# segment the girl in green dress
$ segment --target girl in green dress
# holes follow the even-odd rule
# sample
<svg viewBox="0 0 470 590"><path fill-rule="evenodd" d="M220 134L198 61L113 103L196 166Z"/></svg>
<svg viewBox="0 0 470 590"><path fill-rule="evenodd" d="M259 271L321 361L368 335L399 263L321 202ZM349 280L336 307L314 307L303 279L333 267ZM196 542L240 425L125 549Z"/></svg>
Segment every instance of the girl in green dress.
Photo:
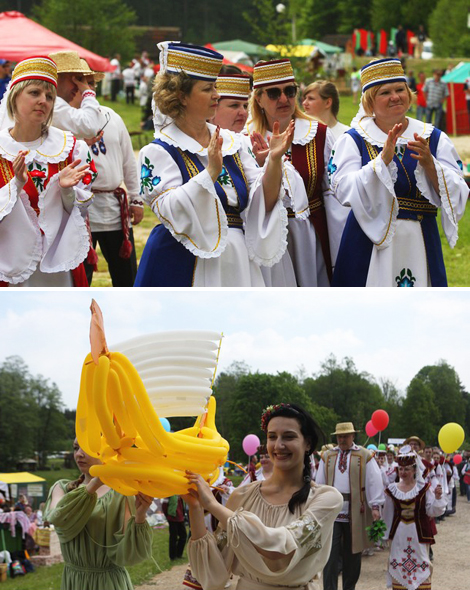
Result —
<svg viewBox="0 0 470 590"><path fill-rule="evenodd" d="M90 467L101 462L86 454L75 439L74 444L74 458L81 473L80 477L77 481L60 480L51 488L45 509L45 520L54 525L58 535L65 564L62 580L61 590L132 590L132 585L129 575L124 566L138 563L150 557L152 552L152 533L145 517L152 498L140 493L133 497L126 497L121 495L102 483L100 479L89 474Z"/></svg>

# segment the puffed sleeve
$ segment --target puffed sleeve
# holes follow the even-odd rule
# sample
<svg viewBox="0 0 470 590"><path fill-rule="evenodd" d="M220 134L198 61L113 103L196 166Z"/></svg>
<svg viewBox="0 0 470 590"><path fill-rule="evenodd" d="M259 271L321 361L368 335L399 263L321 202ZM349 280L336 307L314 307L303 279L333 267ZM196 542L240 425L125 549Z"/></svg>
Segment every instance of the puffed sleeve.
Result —
<svg viewBox="0 0 470 590"><path fill-rule="evenodd" d="M366 463L366 496L369 507L378 506L382 506L385 500L384 495L384 487L380 468L373 457Z"/></svg>
<svg viewBox="0 0 470 590"><path fill-rule="evenodd" d="M255 578L267 584L287 584L289 578L299 581L299 572L302 571L303 583L307 583L322 570L329 556L334 522L343 504L343 498L337 490L328 486L320 486L311 495L300 518L284 526L272 528L264 525L258 516L239 507L229 519L227 525L227 546L237 558L242 568L249 572ZM192 563L195 575L205 590L221 588L220 581L216 584L215 577L206 574L215 566L223 573L222 554L212 539L208 540L207 535L192 544L192 554L200 554L195 568ZM225 552L225 569L229 567L230 552Z"/></svg>
<svg viewBox="0 0 470 590"><path fill-rule="evenodd" d="M385 501L382 514L382 518L386 525L386 529L384 535L383 540L389 540L389 535L393 521L394 513L394 504L392 499L388 493L384 493Z"/></svg>
<svg viewBox="0 0 470 590"><path fill-rule="evenodd" d="M148 522L136 523L133 515L126 524L125 533L118 532L114 533L114 543L108 547L107 553L109 558L117 565L122 566L127 566L134 565L152 556L152 532Z"/></svg>
<svg viewBox="0 0 470 590"><path fill-rule="evenodd" d="M170 232L175 239L181 243L194 255L203 258L217 258L226 249L228 226L226 214L216 192L211 176L206 170L197 174L184 183L177 164L163 147L150 143L140 151L139 162L141 194L145 202L149 205L160 221Z"/></svg>
<svg viewBox="0 0 470 590"><path fill-rule="evenodd" d="M441 516L445 512L447 504L447 499L443 493L440 499L437 499L434 492L430 486L426 493L426 513L428 517L433 518Z"/></svg>
<svg viewBox="0 0 470 590"><path fill-rule="evenodd" d="M250 259L262 266L270 267L280 261L286 250L287 246L288 221L287 212L282 201L284 190L281 182L277 203L268 214L266 210L263 186L263 178L266 168L260 169L250 151L243 147L238 152L250 191L249 196L249 203L242 215L245 221L245 240Z"/></svg>
<svg viewBox="0 0 470 590"><path fill-rule="evenodd" d="M49 508L52 497L52 487L44 512L44 519L53 524L62 543L65 543L73 539L83 530L89 519L95 507L97 500L97 493L89 494L84 486L81 486L67 493L60 499L55 508L51 509Z"/></svg>
<svg viewBox="0 0 470 590"><path fill-rule="evenodd" d="M416 166L415 175L417 185L421 193L434 205L442 208L441 223L448 242L452 249L458 240L458 222L464 214L469 192L468 187L464 179L462 162L449 138L445 133L441 132L437 148L436 155L433 159L438 178L439 195L435 190L420 163Z"/></svg>
<svg viewBox="0 0 470 590"><path fill-rule="evenodd" d="M345 224L350 211L348 207L341 205L339 201L335 198L330 185L328 172L332 158L332 152L335 142L334 136L330 129L327 129L324 152L324 158L325 166L323 178L323 194L326 213L330 250L331 260L333 268L334 268Z"/></svg>
<svg viewBox="0 0 470 590"><path fill-rule="evenodd" d="M394 187L397 177L397 166L392 160L388 166L383 162L380 154L364 166L362 164L362 157L353 138L346 132L338 140L334 146L328 172L332 191L334 195L343 206L351 207L355 217L361 228L370 240L380 249L389 246L395 232L398 209L398 202L396 198Z"/></svg>

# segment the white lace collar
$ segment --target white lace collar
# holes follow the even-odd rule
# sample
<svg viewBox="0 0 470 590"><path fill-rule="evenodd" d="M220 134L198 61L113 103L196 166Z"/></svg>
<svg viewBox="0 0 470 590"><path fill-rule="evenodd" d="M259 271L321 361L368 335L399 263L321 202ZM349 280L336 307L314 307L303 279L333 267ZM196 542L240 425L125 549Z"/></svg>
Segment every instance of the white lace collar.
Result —
<svg viewBox="0 0 470 590"><path fill-rule="evenodd" d="M426 482L421 481L417 481L415 485L412 489L407 492L404 492L398 489L397 483L393 483L388 486L389 491L391 492L393 496L399 500L409 500L415 498L423 488Z"/></svg>
<svg viewBox="0 0 470 590"><path fill-rule="evenodd" d="M64 161L69 154L74 144L74 137L70 132L64 131L54 127L50 127L43 141L33 149L29 150L25 158L26 165L34 161L45 164L56 163ZM11 135L9 129L3 129L0 133L0 156L12 163L20 150L25 150L25 146L14 139Z"/></svg>
<svg viewBox="0 0 470 590"><path fill-rule="evenodd" d="M388 135L377 126L373 117L358 113L351 123L351 127L355 129L363 139L369 143L378 147L383 147ZM410 141L414 141L414 132L425 139L430 136L434 128L431 124L425 123L409 117L407 117L408 123L408 127L397 140L397 145L405 145Z"/></svg>
<svg viewBox="0 0 470 590"><path fill-rule="evenodd" d="M174 122L155 131L155 138L163 141L173 146L200 156L207 156L207 148L201 146L197 141L186 134ZM223 137L222 151L224 157L235 153L240 149L241 143L239 134L226 129L220 128L220 137ZM211 135L215 132L216 126L206 123Z"/></svg>
<svg viewBox="0 0 470 590"><path fill-rule="evenodd" d="M316 135L318 127L318 121L313 119L303 119L295 118L295 125L293 142L294 144L305 145L309 143ZM253 120L247 121L245 133L249 135L254 132L253 125ZM266 135L269 137L273 133L268 131Z"/></svg>

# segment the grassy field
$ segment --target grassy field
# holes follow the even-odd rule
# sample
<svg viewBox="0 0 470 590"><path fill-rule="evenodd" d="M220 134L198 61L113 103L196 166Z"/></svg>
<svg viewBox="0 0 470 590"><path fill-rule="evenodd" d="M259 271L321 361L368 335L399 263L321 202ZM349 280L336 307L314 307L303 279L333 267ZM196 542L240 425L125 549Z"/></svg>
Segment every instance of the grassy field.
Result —
<svg viewBox="0 0 470 590"><path fill-rule="evenodd" d="M470 220L468 215L463 217L459 225L459 241L452 251L441 233L445 264L447 271L449 286L454 287L470 286ZM122 116L131 135L134 148L137 151L153 139L152 132L141 133L140 128L141 109L136 105L127 105L123 102L117 102L113 103L101 100L102 104L112 107ZM145 206L144 220L134 229L137 259L139 260L148 237L156 222L156 216ZM408 59L407 64L408 71L413 70L416 76L419 71L424 71L427 76L431 76L433 68L445 68L450 64L456 65L461 59L444 59L422 60ZM358 104L353 104L352 95L346 94L341 97L341 105L338 119L343 123L348 124L358 111ZM98 247L99 260L98 265L98 271L94 273L92 287L108 287L112 286L106 263ZM470 161L470 144L467 149L460 153L461 159ZM368 62L370 58L356 58L354 63L358 68Z"/></svg>

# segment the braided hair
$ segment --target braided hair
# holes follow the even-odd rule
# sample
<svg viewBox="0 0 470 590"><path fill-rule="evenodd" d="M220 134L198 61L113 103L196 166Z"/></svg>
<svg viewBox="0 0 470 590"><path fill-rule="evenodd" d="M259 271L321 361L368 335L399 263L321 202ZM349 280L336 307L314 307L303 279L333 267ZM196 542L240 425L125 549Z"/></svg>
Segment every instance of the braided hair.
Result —
<svg viewBox="0 0 470 590"><path fill-rule="evenodd" d="M289 511L294 515L295 507L304 503L307 501L311 486L311 470L310 457L315 450L319 441L325 441L325 436L320 427L309 413L301 407L295 404L282 404L268 407L263 413L261 420L263 430L267 432L269 421L275 417L286 417L295 419L299 424L301 432L306 441L310 444L310 448L306 451L304 456L303 483L302 487L296 492L292 496L288 504Z"/></svg>

